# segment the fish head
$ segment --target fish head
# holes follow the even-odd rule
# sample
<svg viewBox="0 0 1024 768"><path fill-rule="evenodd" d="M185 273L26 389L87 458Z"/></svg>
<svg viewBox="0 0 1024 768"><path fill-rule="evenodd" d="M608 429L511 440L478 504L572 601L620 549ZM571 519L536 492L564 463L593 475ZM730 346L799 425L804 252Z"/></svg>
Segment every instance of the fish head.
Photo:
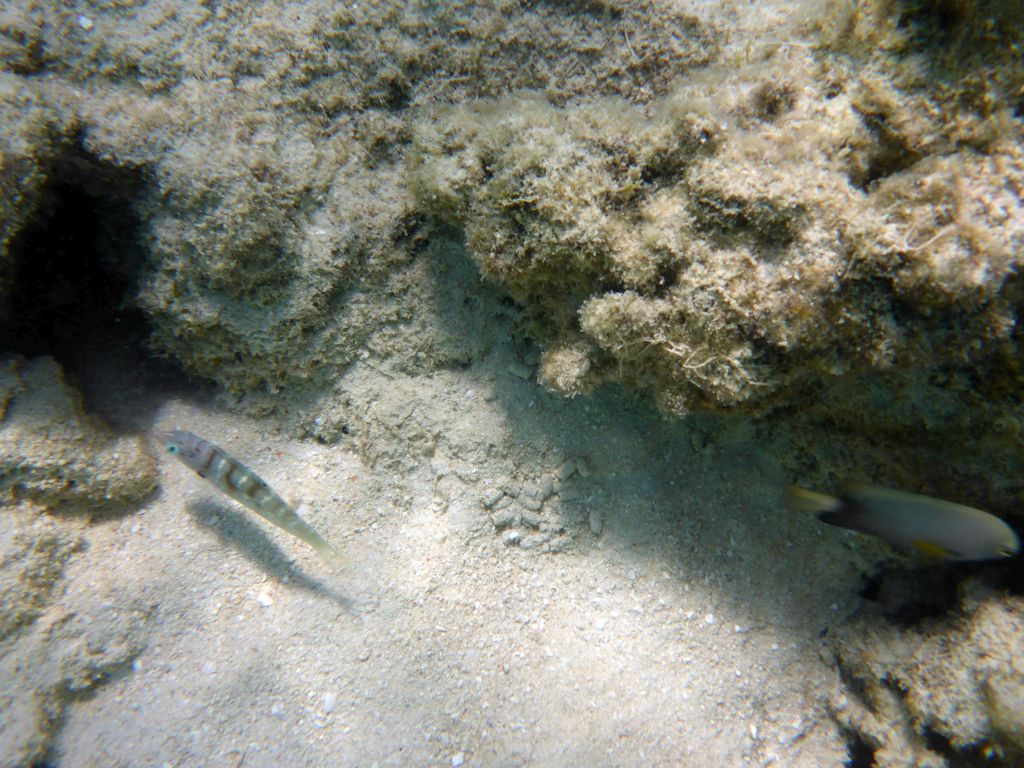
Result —
<svg viewBox="0 0 1024 768"><path fill-rule="evenodd" d="M1015 531L1007 526L1006 534L997 547L998 555L1004 558L1014 557L1020 553L1020 541L1018 536Z"/></svg>
<svg viewBox="0 0 1024 768"><path fill-rule="evenodd" d="M166 452L187 464L190 464L190 459L196 455L200 439L192 433L181 430L173 430L169 431L158 431L154 434L163 444Z"/></svg>

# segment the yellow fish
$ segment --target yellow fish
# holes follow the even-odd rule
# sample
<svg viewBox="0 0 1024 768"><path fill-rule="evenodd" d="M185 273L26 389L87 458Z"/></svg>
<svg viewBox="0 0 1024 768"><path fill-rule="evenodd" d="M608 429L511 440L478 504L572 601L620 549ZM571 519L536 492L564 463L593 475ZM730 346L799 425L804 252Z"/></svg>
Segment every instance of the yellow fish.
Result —
<svg viewBox="0 0 1024 768"><path fill-rule="evenodd" d="M168 452L210 483L234 499L274 524L308 544L320 555L333 565L342 566L347 562L344 556L322 537L261 478L221 448L187 431L157 431L156 436L163 442Z"/></svg>
<svg viewBox="0 0 1024 768"><path fill-rule="evenodd" d="M1001 519L985 511L930 497L866 485L850 485L837 497L816 493L791 485L783 500L792 510L814 512L823 522L879 537L904 550L932 560L977 561L1012 557L1020 552L1019 536Z"/></svg>

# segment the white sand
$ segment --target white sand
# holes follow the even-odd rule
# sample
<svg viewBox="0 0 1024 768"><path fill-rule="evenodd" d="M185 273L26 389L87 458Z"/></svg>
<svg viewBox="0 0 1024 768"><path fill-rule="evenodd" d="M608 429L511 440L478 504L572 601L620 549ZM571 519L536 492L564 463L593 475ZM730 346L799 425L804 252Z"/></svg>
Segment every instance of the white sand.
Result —
<svg viewBox="0 0 1024 768"><path fill-rule="evenodd" d="M846 757L845 744L821 704L836 675L819 657L821 630L849 613L859 581L841 534L776 508L777 480L750 444L694 450L703 438L615 392L566 402L507 372L512 358L499 351L480 367L413 380L382 376L366 368L352 376L351 396L366 417L339 446L299 442L266 433L261 425L183 399L164 404L154 427L189 429L216 441L257 470L285 496L300 495L314 525L353 558L349 569L335 574L305 546L224 497L168 456L162 462L161 495L140 513L90 527L87 552L72 561L67 601L113 611L152 610L142 624L145 649L126 672L69 707L52 755L61 766L168 765L180 766L593 765L839 766ZM560 553L507 545L480 500L505 482L544 485L548 476L557 489L537 514L543 528L566 528L553 539ZM591 476L558 479L563 463L581 456ZM362 441L378 458L374 469L351 450ZM527 545L547 535L524 524L516 528ZM425 456L413 437L437 439L433 456Z"/></svg>

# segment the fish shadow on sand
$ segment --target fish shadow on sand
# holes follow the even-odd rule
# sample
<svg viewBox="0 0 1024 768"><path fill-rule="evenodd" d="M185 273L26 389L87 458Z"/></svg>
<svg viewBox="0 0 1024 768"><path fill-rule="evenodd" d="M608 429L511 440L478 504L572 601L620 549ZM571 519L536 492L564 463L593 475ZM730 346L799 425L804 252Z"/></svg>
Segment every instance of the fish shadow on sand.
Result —
<svg viewBox="0 0 1024 768"><path fill-rule="evenodd" d="M356 614L356 600L339 592L322 580L303 573L295 562L245 513L212 501L191 501L185 506L188 512L200 527L213 533L221 545L235 550L273 577L292 586L329 598L349 613ZM323 562L323 568L334 574L329 564Z"/></svg>

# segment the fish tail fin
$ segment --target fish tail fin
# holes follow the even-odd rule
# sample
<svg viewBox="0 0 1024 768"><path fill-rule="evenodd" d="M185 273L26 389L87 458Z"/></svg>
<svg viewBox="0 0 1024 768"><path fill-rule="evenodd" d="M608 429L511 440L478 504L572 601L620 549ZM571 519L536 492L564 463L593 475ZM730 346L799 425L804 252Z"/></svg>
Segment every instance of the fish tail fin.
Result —
<svg viewBox="0 0 1024 768"><path fill-rule="evenodd" d="M349 564L349 559L338 550L325 541L323 544L315 547L315 549L322 559L337 569L346 568Z"/></svg>
<svg viewBox="0 0 1024 768"><path fill-rule="evenodd" d="M820 517L836 511L839 501L836 497L814 492L791 484L785 491L782 498L783 504L793 511L812 513Z"/></svg>

